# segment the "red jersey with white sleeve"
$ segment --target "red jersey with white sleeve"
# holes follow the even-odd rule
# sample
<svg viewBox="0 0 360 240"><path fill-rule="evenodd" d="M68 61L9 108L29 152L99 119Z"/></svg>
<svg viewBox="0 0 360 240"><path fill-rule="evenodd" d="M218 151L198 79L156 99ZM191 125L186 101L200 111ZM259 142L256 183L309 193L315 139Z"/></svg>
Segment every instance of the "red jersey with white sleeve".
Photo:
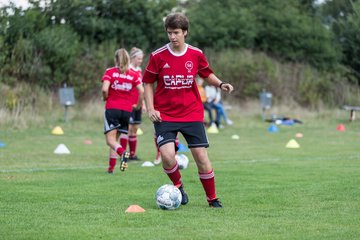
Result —
<svg viewBox="0 0 360 240"><path fill-rule="evenodd" d="M137 104L139 96L139 93L136 88L132 89L131 93L132 99L132 105ZM130 65L130 70L134 72L138 75L138 79L139 77L141 84L142 82L142 71L140 67L135 67L132 65Z"/></svg>
<svg viewBox="0 0 360 240"><path fill-rule="evenodd" d="M119 67L113 67L106 70L102 78L102 81L109 81L110 85L108 95L108 99L106 100L105 109L116 109L125 111L132 112L132 108L131 93L132 89L136 88L137 85L141 84L141 80L136 73L129 69L126 73L121 73Z"/></svg>
<svg viewBox="0 0 360 240"><path fill-rule="evenodd" d="M150 55L150 59L145 71L143 78L143 83L157 83L154 95L154 109L160 112L161 117L163 121L176 122L184 122L203 121L204 117L204 112L203 105L196 83L196 75L199 74L202 78L206 78L213 72L209 65L207 60L201 50L190 45L186 44L184 52L180 54L174 53L171 49L169 43L155 51Z"/></svg>

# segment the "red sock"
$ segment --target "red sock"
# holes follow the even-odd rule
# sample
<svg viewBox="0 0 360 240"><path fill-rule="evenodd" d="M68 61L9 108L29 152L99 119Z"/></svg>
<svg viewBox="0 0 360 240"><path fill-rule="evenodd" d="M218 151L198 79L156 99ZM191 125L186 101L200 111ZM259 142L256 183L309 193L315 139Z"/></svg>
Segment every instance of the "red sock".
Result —
<svg viewBox="0 0 360 240"><path fill-rule="evenodd" d="M180 187L182 185L181 176L177 162L176 164L173 168L169 169L165 169L164 167L164 172L165 172L176 187Z"/></svg>
<svg viewBox="0 0 360 240"><path fill-rule="evenodd" d="M158 151L155 159L158 160L161 156L161 155L160 151Z"/></svg>
<svg viewBox="0 0 360 240"><path fill-rule="evenodd" d="M175 148L176 154L178 152L179 148L179 142L180 144L179 139L180 138L176 137L175 144Z"/></svg>
<svg viewBox="0 0 360 240"><path fill-rule="evenodd" d="M128 142L128 137L127 135L123 135L123 133L120 137L120 143L123 149L126 150Z"/></svg>
<svg viewBox="0 0 360 240"><path fill-rule="evenodd" d="M132 157L136 155L137 138L137 136L136 135L134 136L129 136L129 142L130 156Z"/></svg>
<svg viewBox="0 0 360 240"><path fill-rule="evenodd" d="M119 156L121 156L125 150L123 150L125 149L120 146L122 145L118 145L113 149L116 151Z"/></svg>
<svg viewBox="0 0 360 240"><path fill-rule="evenodd" d="M216 198L215 182L214 175L214 171L212 170L208 173L200 173L199 171L199 177L205 191L208 202Z"/></svg>
<svg viewBox="0 0 360 240"><path fill-rule="evenodd" d="M110 156L109 159L109 166L108 171L111 172L113 171L116 165L117 157L113 156Z"/></svg>
<svg viewBox="0 0 360 240"><path fill-rule="evenodd" d="M175 142L176 147L178 147L179 143L179 138L177 136Z"/></svg>

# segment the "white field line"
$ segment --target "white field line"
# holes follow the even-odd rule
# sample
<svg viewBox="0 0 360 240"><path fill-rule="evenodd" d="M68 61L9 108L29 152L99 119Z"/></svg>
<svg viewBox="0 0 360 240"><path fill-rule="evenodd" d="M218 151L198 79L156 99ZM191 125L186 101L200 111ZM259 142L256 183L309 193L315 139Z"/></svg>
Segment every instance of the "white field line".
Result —
<svg viewBox="0 0 360 240"><path fill-rule="evenodd" d="M313 157L291 158L279 158L257 159L234 160L219 162L215 162L215 164L237 164L235 163L242 164L265 163L267 162L290 161L294 160L295 161L328 161L339 160L343 159L354 160L360 160L360 155L341 156L340 155L336 156L332 156L324 157L325 156L317 157ZM58 171L80 170L93 169L106 169L107 166L103 165L102 166L98 165L99 166L77 166L73 167L43 168L33 168L11 169L6 169L4 170L0 169L0 173L14 173L35 172Z"/></svg>
<svg viewBox="0 0 360 240"><path fill-rule="evenodd" d="M30 168L14 169L10 169L4 170L0 169L0 173L16 173L33 172L37 172L56 171L60 171L77 170L96 169L102 169L100 168L106 169L107 166L103 165L104 166L82 166L68 167L50 168Z"/></svg>
<svg viewBox="0 0 360 240"><path fill-rule="evenodd" d="M234 160L219 162L215 162L222 164L220 165L227 164L231 164L240 163L245 164L258 163L267 162L288 161L326 161L343 160L341 159L348 160L360 160L360 155L348 155L340 156L342 155L338 155L334 156L327 156L309 157L311 156L305 157L300 157L296 158L290 157L289 158L283 157L275 158L271 158L265 159L267 158L259 159Z"/></svg>

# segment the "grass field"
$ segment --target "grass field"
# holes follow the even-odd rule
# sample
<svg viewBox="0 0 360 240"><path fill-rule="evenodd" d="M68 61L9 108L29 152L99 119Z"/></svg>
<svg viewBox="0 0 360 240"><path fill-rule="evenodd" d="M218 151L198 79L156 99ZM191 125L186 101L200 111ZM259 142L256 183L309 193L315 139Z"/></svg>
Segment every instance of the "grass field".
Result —
<svg viewBox="0 0 360 240"><path fill-rule="evenodd" d="M73 120L67 123L55 122L45 127L32 127L25 130L0 129L0 141L7 145L0 148L0 239L213 239L360 239L360 119L349 124L346 113L335 117L313 117L303 119L304 125L280 126L279 133L268 133L268 124L260 121L260 116L232 115L235 124L222 130L218 135L209 135L210 144L209 153L216 175L217 193L224 205L224 209L210 209L207 205L194 162L188 153L190 164L188 169L182 170L183 180L190 199L189 204L174 211L163 211L156 207L154 196L158 187L169 182L161 167L144 168L140 166L144 160L153 160L155 153L151 124L146 120L142 126L145 135L140 136L138 154L143 161L130 163L128 171L122 172L117 169L114 175L106 174L108 152L102 132L102 122ZM285 148L286 143L299 132L303 133L304 138L295 138L301 147L297 149ZM59 143L64 143L72 152L68 155L57 155L52 152ZM141 205L146 213L124 213L128 206L133 204ZM59 136L51 135L51 129L59 124L66 134ZM345 124L346 132L335 131L339 123ZM93 145L84 144L85 139L92 139ZM231 140L233 134L239 135L240 140Z"/></svg>

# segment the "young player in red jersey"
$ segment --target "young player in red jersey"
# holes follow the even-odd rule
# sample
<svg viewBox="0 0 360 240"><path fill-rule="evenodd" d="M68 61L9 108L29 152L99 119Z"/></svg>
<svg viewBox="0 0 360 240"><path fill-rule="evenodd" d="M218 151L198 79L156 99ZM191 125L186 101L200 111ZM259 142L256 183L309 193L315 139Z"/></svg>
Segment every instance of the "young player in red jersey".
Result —
<svg viewBox="0 0 360 240"><path fill-rule="evenodd" d="M108 173L113 173L117 158L117 155L121 156L121 161L120 170L124 171L127 167L127 161L129 154L118 142L119 135L126 134L128 133L128 125L131 112L133 108L133 104L131 100L131 91L134 87L138 90L139 98L135 108L140 109L142 104L144 89L141 83L141 80L137 74L129 69L130 58L128 53L124 48L116 50L115 55L115 66L106 70L102 78L102 95L104 102L106 100L104 118L104 133L106 138L106 142L110 149Z"/></svg>
<svg viewBox="0 0 360 240"><path fill-rule="evenodd" d="M229 93L233 91L233 86L218 79L209 66L208 62L202 51L186 43L185 40L188 34L189 23L187 17L180 13L174 13L168 15L165 20L165 29L170 42L152 53L143 77L143 81L145 84L145 97L148 115L154 126L162 158L162 165L165 172L172 181L174 185L178 187L182 194L182 204L185 205L188 201L188 197L184 189L178 164L175 159L175 150L174 143L178 132L182 133L187 142L197 166L199 177L205 191L208 203L210 207L221 208L222 204L217 197L215 187L214 171L210 162L206 149L209 145L205 129L203 124L204 116L204 110L200 95L197 88L195 80L198 73L209 85L213 85ZM156 90L153 89L156 82Z"/></svg>
<svg viewBox="0 0 360 240"><path fill-rule="evenodd" d="M137 131L141 122L141 117L143 109L141 109L145 106L143 106L139 109L136 108L138 101L139 97L139 93L134 88L132 91L132 96L133 108L129 122L129 130L128 139L130 155L129 160L139 160L139 159L136 154L137 140ZM142 79L142 71L140 66L141 66L143 59L144 54L142 50L138 48L134 47L133 47L130 52L130 69L136 73L137 73L140 79ZM126 143L125 146L126 148Z"/></svg>

